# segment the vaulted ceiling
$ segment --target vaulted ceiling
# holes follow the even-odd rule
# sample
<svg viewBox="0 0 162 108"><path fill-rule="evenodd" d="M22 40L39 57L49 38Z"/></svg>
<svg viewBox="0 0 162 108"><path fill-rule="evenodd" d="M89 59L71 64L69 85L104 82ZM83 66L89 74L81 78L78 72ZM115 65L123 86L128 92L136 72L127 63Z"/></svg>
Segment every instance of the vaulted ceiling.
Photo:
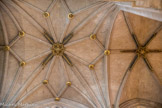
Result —
<svg viewBox="0 0 162 108"><path fill-rule="evenodd" d="M43 107L62 108L107 108L111 107L118 108L119 106L122 108L134 108L138 107L145 108L158 108L162 107L162 29L162 22L161 24L162 19L158 17L158 12L151 11L153 16L145 14L141 16L138 8L136 12L129 13L130 10L126 11L126 8L117 2L109 2L97 0L0 0L0 78L0 102L17 104L19 105L14 107L24 107L23 105L17 103L24 103L32 107L45 108ZM132 10L137 8L131 8Z"/></svg>

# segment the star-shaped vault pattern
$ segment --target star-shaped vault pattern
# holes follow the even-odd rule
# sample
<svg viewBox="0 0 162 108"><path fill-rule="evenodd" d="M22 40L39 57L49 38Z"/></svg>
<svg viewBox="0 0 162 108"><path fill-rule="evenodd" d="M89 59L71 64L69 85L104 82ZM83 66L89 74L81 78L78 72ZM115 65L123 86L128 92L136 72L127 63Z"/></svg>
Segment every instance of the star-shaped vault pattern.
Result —
<svg viewBox="0 0 162 108"><path fill-rule="evenodd" d="M17 71L14 76L11 85L9 85L9 89L3 94L2 102L9 103L20 103L25 101L32 94L38 90L43 86L45 87L46 91L52 95L53 101L59 105L59 103L66 106L71 107L76 107L77 104L85 108L86 107L103 107L105 108L109 106L108 99L107 86L103 87L100 82L96 73L95 68L98 62L110 54L110 51L102 44L98 38L97 34L103 22L107 17L109 20L109 15L115 16L119 10L114 3L110 2L97 2L90 5L77 11L72 12L65 1L66 0L53 0L49 5L47 9L43 10L23 0L23 1L16 0L14 1L6 0L8 1L0 1L1 9L6 12L16 27L18 35L9 41L7 31L3 16L1 13L1 20L3 28L5 43L1 48L6 54L6 62L10 61L9 60L9 54L15 57L19 64ZM31 40L46 46L48 50L35 56L31 57L27 59L23 58L16 49L14 49L17 44L23 40L23 38L30 38ZM69 47L77 44L84 41L90 41L95 48L101 53L95 56L90 57L91 61L88 62L82 58L68 51ZM56 34L55 27L53 24L52 19L54 8L59 6L63 7L66 17L60 17L61 19L65 19L65 26L59 37L57 32ZM25 29L24 29L26 25L20 25L20 23L17 19L14 14L19 14L21 16L25 18L39 33L43 37L37 37L33 36L31 32L30 33ZM24 81L18 86L18 82L21 78L22 73L34 60L41 60L32 72L28 73ZM40 15L47 25L47 28L41 25L39 21L33 17L31 15L29 12L25 11L26 7L30 8L35 11ZM85 78L85 76L76 64L79 63L83 66L87 68L86 71L91 73L94 85L94 87L90 86L90 82ZM64 98L64 94L69 94L68 89L72 89L71 93L75 91L79 94L80 98L83 98L87 103L80 101L68 99L68 97ZM52 71L58 63L61 68L57 70L58 74L63 68L63 73L65 77L55 78L50 78L52 74L57 71ZM84 27L88 25L91 20L94 23L89 27L93 28L89 30L86 35L82 33L81 38L74 39L84 28ZM68 69L73 73L79 82L80 85L75 85L76 83L72 81L71 75ZM55 80L52 79L56 79L58 84L62 85L60 89L56 90L57 86L52 84ZM73 22L78 20L74 18L80 17L81 16L79 20L70 31L69 29L72 24L73 27ZM12 12L8 6L10 6L14 9L19 10L18 13ZM44 103L43 99L42 101L35 103L37 104ZM91 51L88 51L88 57L89 56L94 53L89 53ZM8 66L6 64L5 68L6 67L4 71L7 71ZM61 80L65 80L64 84L61 83ZM67 105L66 102L70 102L72 104ZM41 79L41 76L44 72L43 79ZM92 13L85 13L89 10ZM76 48L79 50L81 48ZM20 45L17 47L21 47ZM105 84L108 82L104 82ZM91 19L94 18L95 20ZM44 59L41 58L44 57Z"/></svg>

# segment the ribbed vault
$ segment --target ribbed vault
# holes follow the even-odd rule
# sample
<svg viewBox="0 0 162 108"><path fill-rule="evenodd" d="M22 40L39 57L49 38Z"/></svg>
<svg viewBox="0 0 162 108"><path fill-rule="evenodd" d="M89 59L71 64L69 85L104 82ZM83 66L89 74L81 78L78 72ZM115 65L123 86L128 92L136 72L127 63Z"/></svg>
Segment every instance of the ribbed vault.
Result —
<svg viewBox="0 0 162 108"><path fill-rule="evenodd" d="M0 48L0 73L1 77L0 84L0 103L12 104L25 103L32 104L39 108L49 107L60 108L64 107L71 108L108 108L114 106L115 108L132 105L135 108L142 105L151 103L152 107L157 106L161 106L162 96L161 94L162 90L162 70L161 66L162 62L161 57L162 59L162 30L161 32L162 25L160 21L147 18L126 12L115 2L110 2L95 0L12 0L0 0ZM159 19L157 13L156 19ZM133 101L128 101L133 99Z"/></svg>

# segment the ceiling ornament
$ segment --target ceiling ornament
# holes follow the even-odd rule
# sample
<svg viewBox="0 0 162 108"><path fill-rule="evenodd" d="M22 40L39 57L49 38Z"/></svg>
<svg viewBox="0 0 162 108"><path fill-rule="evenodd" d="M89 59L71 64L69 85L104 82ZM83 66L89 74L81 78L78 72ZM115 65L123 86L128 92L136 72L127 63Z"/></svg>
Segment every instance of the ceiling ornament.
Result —
<svg viewBox="0 0 162 108"><path fill-rule="evenodd" d="M71 13L69 13L68 16L69 19L71 19L75 16Z"/></svg>
<svg viewBox="0 0 162 108"><path fill-rule="evenodd" d="M110 50L105 50L104 53L106 55L110 55L111 54Z"/></svg>
<svg viewBox="0 0 162 108"><path fill-rule="evenodd" d="M43 15L46 19L47 18L51 15L47 12L44 12Z"/></svg>

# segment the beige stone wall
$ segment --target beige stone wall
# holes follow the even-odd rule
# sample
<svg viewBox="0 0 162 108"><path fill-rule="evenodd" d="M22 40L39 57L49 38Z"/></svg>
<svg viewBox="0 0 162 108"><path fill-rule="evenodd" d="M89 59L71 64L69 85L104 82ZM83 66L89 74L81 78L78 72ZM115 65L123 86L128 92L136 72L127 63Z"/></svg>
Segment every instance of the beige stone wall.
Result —
<svg viewBox="0 0 162 108"><path fill-rule="evenodd" d="M139 7L137 6L142 7L147 7L151 8L162 9L162 0L136 0L135 6Z"/></svg>
<svg viewBox="0 0 162 108"><path fill-rule="evenodd" d="M135 7L144 7L149 8L162 9L162 0L102 0L105 1L113 1L126 2L134 2L131 4Z"/></svg>

